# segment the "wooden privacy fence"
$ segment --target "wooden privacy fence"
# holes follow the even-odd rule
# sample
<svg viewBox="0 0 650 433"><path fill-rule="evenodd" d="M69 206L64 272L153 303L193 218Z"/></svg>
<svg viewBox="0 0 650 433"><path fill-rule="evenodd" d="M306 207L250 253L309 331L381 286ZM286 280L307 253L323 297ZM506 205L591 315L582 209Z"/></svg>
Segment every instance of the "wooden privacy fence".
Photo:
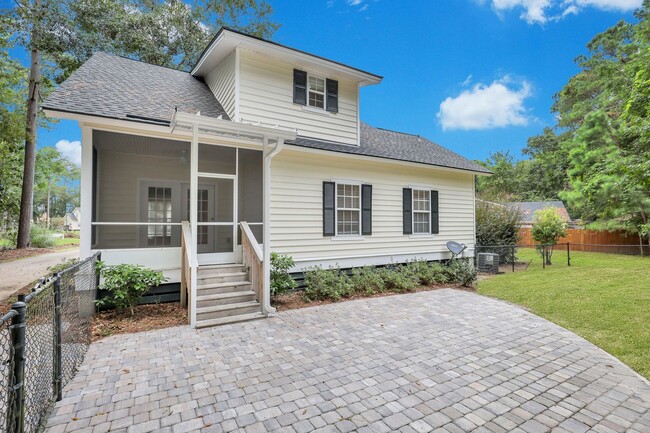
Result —
<svg viewBox="0 0 650 433"><path fill-rule="evenodd" d="M629 235L621 231L601 231L571 228L567 230L567 236L559 239L557 244L562 244L571 243L571 251L600 252L606 252L628 254L640 254L642 250L647 254L649 249L648 244L641 245L638 236L634 235ZM520 228L518 246L528 246L536 244L532 236L532 228Z"/></svg>

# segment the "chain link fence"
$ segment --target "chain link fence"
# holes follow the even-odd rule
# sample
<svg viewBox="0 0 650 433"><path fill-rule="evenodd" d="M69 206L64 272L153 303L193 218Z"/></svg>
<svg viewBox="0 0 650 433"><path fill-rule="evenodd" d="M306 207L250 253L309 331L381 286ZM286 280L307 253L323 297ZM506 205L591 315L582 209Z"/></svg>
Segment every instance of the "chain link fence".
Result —
<svg viewBox="0 0 650 433"><path fill-rule="evenodd" d="M100 256L96 254L40 282L28 295L19 295L18 302L12 305L12 309L0 319L0 354L2 361L0 368L0 427L11 433L36 433L42 428L52 404L61 399L62 389L74 376L85 355L91 339L91 322L95 309L94 301L97 293L98 279L95 269Z"/></svg>
<svg viewBox="0 0 650 433"><path fill-rule="evenodd" d="M516 272L531 269L544 269L552 264L554 267L563 266L567 267L572 265L572 255L584 253L594 253L628 255L650 256L650 245L618 245L582 244L567 242L568 243L550 244L544 245L540 244L518 245L477 245L475 251L475 265L480 272L491 273Z"/></svg>

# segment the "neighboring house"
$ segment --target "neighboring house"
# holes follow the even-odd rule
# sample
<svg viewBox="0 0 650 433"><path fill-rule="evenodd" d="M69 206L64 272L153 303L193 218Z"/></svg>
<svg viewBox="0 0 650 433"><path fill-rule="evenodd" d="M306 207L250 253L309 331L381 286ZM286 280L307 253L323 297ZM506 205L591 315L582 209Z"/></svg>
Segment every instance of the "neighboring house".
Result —
<svg viewBox="0 0 650 433"><path fill-rule="evenodd" d="M547 208L554 208L565 222L572 225L572 221L562 201L544 201L540 202L514 202L510 204L510 206L520 210L522 214L521 227L532 227L534 220L535 212Z"/></svg>
<svg viewBox="0 0 650 433"><path fill-rule="evenodd" d="M79 207L75 207L72 212L68 212L64 217L64 226L67 230L74 231L80 231L80 226L81 216Z"/></svg>
<svg viewBox="0 0 650 433"><path fill-rule="evenodd" d="M376 128L360 121L360 88L380 83L382 77L324 58L223 28L206 48L193 70L188 73L97 52L50 95L43 105L48 116L77 120L82 130L81 219L81 254L85 256L100 250L106 263L136 263L165 271L171 282L180 282L183 303L188 291L191 326L204 326L258 317L272 312L269 302L270 251L292 255L296 272L315 265L349 267L405 262L418 258L437 260L449 258L445 243L451 239L469 245L467 255L472 256L475 239L474 204L474 176L489 174L488 170L420 136Z"/></svg>

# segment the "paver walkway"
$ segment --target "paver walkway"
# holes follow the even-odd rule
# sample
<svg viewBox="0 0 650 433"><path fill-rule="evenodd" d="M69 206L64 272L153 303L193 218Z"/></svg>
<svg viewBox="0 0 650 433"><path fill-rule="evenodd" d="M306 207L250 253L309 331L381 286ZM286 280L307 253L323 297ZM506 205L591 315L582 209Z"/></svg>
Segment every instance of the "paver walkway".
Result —
<svg viewBox="0 0 650 433"><path fill-rule="evenodd" d="M46 275L48 267L55 265L73 258L79 258L79 247L72 248L11 261L0 263L0 299L4 299L16 291L38 279Z"/></svg>
<svg viewBox="0 0 650 433"><path fill-rule="evenodd" d="M650 432L650 384L606 353L572 333L512 305L471 293L447 290L354 301L281 313L276 318L197 331L181 327L126 336L115 336L93 344L77 377L69 385L49 420L47 432L139 432L158 431L180 433L193 431L376 432L545 432Z"/></svg>

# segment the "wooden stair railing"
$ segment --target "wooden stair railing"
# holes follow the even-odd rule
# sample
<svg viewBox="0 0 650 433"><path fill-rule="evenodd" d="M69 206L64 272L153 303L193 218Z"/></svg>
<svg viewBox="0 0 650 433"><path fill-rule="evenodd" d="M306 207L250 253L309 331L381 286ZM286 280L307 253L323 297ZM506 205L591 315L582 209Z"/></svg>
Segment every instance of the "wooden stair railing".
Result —
<svg viewBox="0 0 650 433"><path fill-rule="evenodd" d="M243 264L248 268L249 274L249 278L256 295L256 300L263 305L263 298L264 294L263 285L264 278L263 265L263 253L261 248L254 236L247 222L240 222L242 246Z"/></svg>
<svg viewBox="0 0 650 433"><path fill-rule="evenodd" d="M198 268L198 263L196 257L192 254L191 241L191 231L189 221L182 221L181 250L181 306L185 307L189 305L188 310L188 321L191 316L191 310L192 282L192 276L197 274Z"/></svg>

